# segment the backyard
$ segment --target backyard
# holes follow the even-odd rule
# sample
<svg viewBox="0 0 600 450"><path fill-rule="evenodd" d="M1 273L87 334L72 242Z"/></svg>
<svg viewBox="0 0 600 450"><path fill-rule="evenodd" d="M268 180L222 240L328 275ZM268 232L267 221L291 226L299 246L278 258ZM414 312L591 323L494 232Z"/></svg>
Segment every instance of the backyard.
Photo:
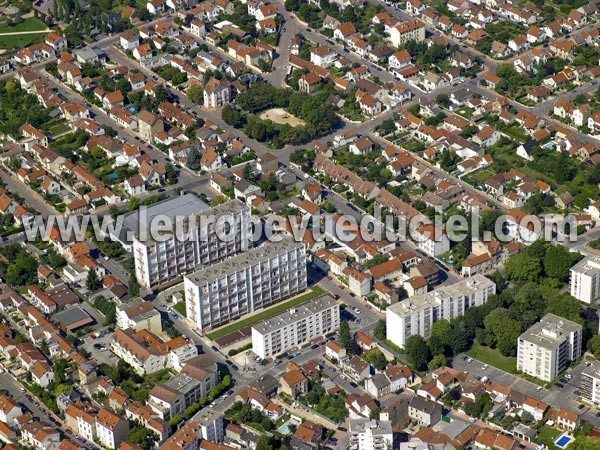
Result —
<svg viewBox="0 0 600 450"><path fill-rule="evenodd" d="M547 446L549 450L558 449L558 447L553 443L556 439L561 433L561 431L550 427L545 425L538 430L538 434L535 440Z"/></svg>

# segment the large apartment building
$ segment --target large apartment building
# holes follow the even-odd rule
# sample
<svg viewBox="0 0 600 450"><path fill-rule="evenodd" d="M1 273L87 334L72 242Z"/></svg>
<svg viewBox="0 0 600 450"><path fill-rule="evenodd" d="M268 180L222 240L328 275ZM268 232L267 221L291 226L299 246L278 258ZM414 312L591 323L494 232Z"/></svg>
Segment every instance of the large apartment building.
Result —
<svg viewBox="0 0 600 450"><path fill-rule="evenodd" d="M385 421L369 419L352 419L349 423L349 431L350 435L349 439L351 448L358 450L386 450L392 448L393 444L393 438L392 423L389 421Z"/></svg>
<svg viewBox="0 0 600 450"><path fill-rule="evenodd" d="M583 259L573 266L570 271L570 292L572 296L584 303L590 304L600 298L600 257L596 256L588 256Z"/></svg>
<svg viewBox="0 0 600 450"><path fill-rule="evenodd" d="M448 320L462 316L467 308L484 305L489 297L497 292L495 283L479 274L449 286L444 286L428 293L411 297L389 307L386 311L387 338L400 347L404 347L406 340L413 335L420 335L426 339L430 337L431 326L436 321L444 319Z"/></svg>
<svg viewBox="0 0 600 450"><path fill-rule="evenodd" d="M192 322L199 332L219 326L244 315L271 305L305 290L307 286L306 255L303 245L287 239L277 242L267 242L259 247L253 248L244 253L211 266L184 277L184 284L187 319Z"/></svg>
<svg viewBox="0 0 600 450"><path fill-rule="evenodd" d="M166 342L147 330L143 329L138 331L131 329L122 330L118 329L112 334L111 349L116 356L127 363L140 375L152 373L165 368L172 368L180 372L185 362L198 355L198 351L195 345L181 337L177 337Z"/></svg>
<svg viewBox="0 0 600 450"><path fill-rule="evenodd" d="M592 361L582 372L580 390L584 399L597 405L600 405L600 361Z"/></svg>
<svg viewBox="0 0 600 450"><path fill-rule="evenodd" d="M337 329L340 324L339 304L334 298L326 294L315 299L305 304L292 308L281 314L261 322L252 327L252 348L254 353L264 359L281 353L293 347L297 347L317 337L322 336Z"/></svg>
<svg viewBox="0 0 600 450"><path fill-rule="evenodd" d="M223 260L239 253L247 251L250 246L251 235L250 230L250 208L238 199L210 208L191 193L155 204L148 208L142 217L140 212L136 212L134 216L127 216L124 221L127 229L133 230L132 248L134 257L136 276L140 284L146 287L158 286L177 278L186 273ZM169 232L162 233L163 237L155 241L150 234L149 229L156 228L157 224L151 227L152 220L158 217L168 218L173 224L181 222L182 226Z"/></svg>
<svg viewBox="0 0 600 450"><path fill-rule="evenodd" d="M581 325L553 314L546 314L541 320L526 331L518 338L517 359L517 369L524 373L548 382L553 381L560 372L566 369L570 361L577 360L581 355L582 329Z"/></svg>
<svg viewBox="0 0 600 450"><path fill-rule="evenodd" d="M418 20L410 20L391 28L390 33L390 40L395 47L399 47L403 45L408 41L423 42L426 36L424 23Z"/></svg>

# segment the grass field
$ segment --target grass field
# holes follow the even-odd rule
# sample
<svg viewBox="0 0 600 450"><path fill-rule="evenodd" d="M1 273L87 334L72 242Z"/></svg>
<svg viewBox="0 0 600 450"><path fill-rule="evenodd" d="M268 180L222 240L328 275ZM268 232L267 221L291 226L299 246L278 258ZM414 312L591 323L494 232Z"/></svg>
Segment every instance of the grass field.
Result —
<svg viewBox="0 0 600 450"><path fill-rule="evenodd" d="M516 358L512 357L507 357L501 354L499 350L482 346L475 342L472 349L465 353L473 358L509 373L514 373L516 370Z"/></svg>
<svg viewBox="0 0 600 450"><path fill-rule="evenodd" d="M283 302L273 307L253 314L245 319L239 320L229 325L223 327L206 335L209 339L214 340L222 337L248 326L250 326L260 321L281 313L295 306L299 305L317 297L325 293L325 290L319 286L314 286L311 290L286 302Z"/></svg>
<svg viewBox="0 0 600 450"><path fill-rule="evenodd" d="M187 317L186 312L186 305L185 301L182 301L173 306L173 309L177 311L178 313L184 317Z"/></svg>
<svg viewBox="0 0 600 450"><path fill-rule="evenodd" d="M558 447L553 443L556 439L561 433L560 431L545 425L538 430L538 434L535 440L548 446L549 450L558 449Z"/></svg>
<svg viewBox="0 0 600 450"><path fill-rule="evenodd" d="M0 48L4 49L19 48L27 46L35 42L41 41L45 37L45 33L36 33L34 34L12 35L0 36ZM12 26L6 26L0 27L0 34L9 33L45 30L47 27L40 21L34 18L28 18L22 23Z"/></svg>

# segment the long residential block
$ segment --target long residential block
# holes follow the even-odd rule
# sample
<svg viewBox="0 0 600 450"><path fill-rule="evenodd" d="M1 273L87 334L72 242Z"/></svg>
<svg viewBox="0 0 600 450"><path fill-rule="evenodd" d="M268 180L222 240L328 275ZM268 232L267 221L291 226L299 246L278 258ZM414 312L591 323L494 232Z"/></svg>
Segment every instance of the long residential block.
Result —
<svg viewBox="0 0 600 450"><path fill-rule="evenodd" d="M307 286L306 255L302 244L285 239L279 242L267 242L259 247L253 248L244 253L193 273L184 277L184 284L187 319L193 323L198 332L217 327L261 308L267 307L305 290Z"/></svg>
<svg viewBox="0 0 600 450"><path fill-rule="evenodd" d="M495 283L479 274L449 286L444 286L425 294L414 296L388 307L386 311L387 338L400 347L404 347L406 340L413 335L419 335L426 339L429 338L432 324L439 320L449 320L464 315L466 308L484 305L489 297L497 292Z"/></svg>
<svg viewBox="0 0 600 450"><path fill-rule="evenodd" d="M264 359L274 356L291 348L299 346L317 337L322 336L339 328L340 322L339 302L329 295L323 295L307 303L294 307L281 314L261 322L252 327L252 347L254 353Z"/></svg>
<svg viewBox="0 0 600 450"><path fill-rule="evenodd" d="M223 260L239 253L247 251L250 246L250 208L239 200L233 200L210 209L193 195L189 194L152 205L142 217L140 212L125 219L128 230L133 230L133 240L132 245L135 264L136 277L141 285L148 287L158 286L177 278L184 274ZM182 225L169 232L161 233L167 236L155 241L149 232L157 227L150 224L155 217L166 217L174 224L179 221Z"/></svg>

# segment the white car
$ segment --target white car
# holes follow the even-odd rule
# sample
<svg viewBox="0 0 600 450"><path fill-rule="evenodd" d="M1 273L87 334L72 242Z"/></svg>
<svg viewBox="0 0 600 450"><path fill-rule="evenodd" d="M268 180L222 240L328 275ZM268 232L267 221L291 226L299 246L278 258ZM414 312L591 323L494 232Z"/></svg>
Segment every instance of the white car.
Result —
<svg viewBox="0 0 600 450"><path fill-rule="evenodd" d="M348 379L346 378L348 377L344 374L340 374L340 378L344 380Z"/></svg>
<svg viewBox="0 0 600 450"><path fill-rule="evenodd" d="M486 370L489 366L488 364L485 364L482 366L482 370Z"/></svg>
<svg viewBox="0 0 600 450"><path fill-rule="evenodd" d="M25 392L25 389L22 387L20 387L18 388L20 392Z"/></svg>
<svg viewBox="0 0 600 450"><path fill-rule="evenodd" d="M0 374L3 374L4 372L4 370L2 369L0 369Z"/></svg>

